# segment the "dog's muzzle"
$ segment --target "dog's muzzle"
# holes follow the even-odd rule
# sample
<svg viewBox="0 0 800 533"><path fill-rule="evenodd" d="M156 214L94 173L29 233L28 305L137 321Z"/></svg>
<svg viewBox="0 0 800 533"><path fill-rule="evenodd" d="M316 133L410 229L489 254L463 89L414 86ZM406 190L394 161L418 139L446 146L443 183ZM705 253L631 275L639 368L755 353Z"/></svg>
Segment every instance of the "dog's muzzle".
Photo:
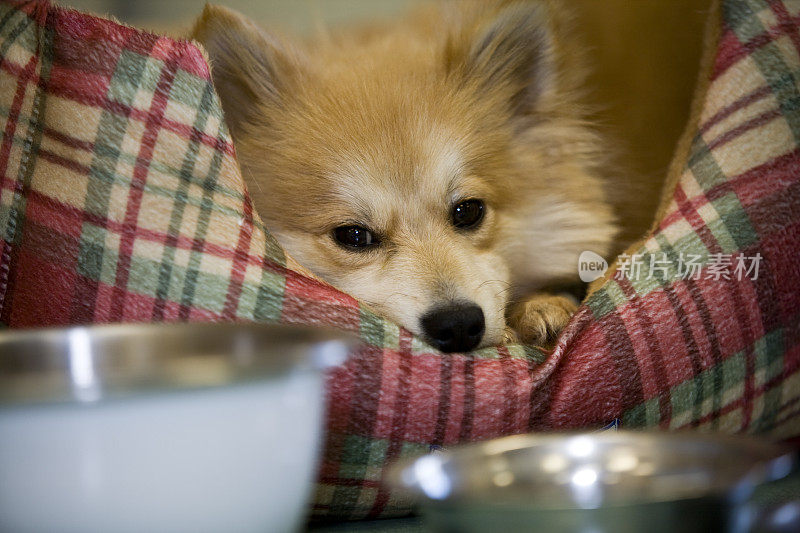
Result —
<svg viewBox="0 0 800 533"><path fill-rule="evenodd" d="M420 321L422 329L430 344L444 352L465 352L476 348L480 343L485 331L485 321L482 309L472 302L460 302L436 308L423 315Z"/></svg>

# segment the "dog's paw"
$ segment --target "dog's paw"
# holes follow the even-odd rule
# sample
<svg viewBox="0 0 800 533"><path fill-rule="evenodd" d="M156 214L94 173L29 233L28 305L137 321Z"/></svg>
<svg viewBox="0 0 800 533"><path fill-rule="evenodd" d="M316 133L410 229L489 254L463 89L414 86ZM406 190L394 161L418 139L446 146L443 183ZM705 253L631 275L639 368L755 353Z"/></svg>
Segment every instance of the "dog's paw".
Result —
<svg viewBox="0 0 800 533"><path fill-rule="evenodd" d="M521 342L517 333L512 327L506 325L504 332L502 340L503 344L516 344Z"/></svg>
<svg viewBox="0 0 800 533"><path fill-rule="evenodd" d="M516 332L516 336L519 341L528 344L550 347L566 325L577 308L576 303L568 297L551 295L535 295L511 308L509 315L509 326Z"/></svg>

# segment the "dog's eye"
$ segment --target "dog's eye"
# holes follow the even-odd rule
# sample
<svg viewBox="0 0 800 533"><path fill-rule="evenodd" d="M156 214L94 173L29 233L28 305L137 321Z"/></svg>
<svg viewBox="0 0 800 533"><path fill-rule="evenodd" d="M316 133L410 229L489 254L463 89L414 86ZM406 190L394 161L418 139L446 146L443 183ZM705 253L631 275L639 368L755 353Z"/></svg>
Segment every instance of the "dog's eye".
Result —
<svg viewBox="0 0 800 533"><path fill-rule="evenodd" d="M378 240L371 231L364 227L353 225L348 226L341 226L334 229L333 232L334 239L341 245L350 249L362 250L372 246L378 244Z"/></svg>
<svg viewBox="0 0 800 533"><path fill-rule="evenodd" d="M471 229L476 227L482 221L484 214L484 204L481 200L475 199L470 199L461 202L453 207L452 214L452 223L456 228L465 229Z"/></svg>

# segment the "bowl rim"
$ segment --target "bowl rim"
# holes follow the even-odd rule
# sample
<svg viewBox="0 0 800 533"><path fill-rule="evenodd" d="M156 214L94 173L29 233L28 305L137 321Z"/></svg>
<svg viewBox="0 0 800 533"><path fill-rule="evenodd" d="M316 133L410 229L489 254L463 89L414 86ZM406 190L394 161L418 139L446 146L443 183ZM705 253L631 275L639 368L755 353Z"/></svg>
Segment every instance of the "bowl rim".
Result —
<svg viewBox="0 0 800 533"><path fill-rule="evenodd" d="M782 478L800 469L800 452L791 446L775 443L749 435L736 435L717 433L703 433L696 431L646 428L636 430L587 431L576 430L521 434L447 447L419 456L400 459L389 466L384 482L387 487L428 505L474 505L495 506L514 505L516 502L502 502L497 497L501 491L485 487L480 488L456 486L442 497L431 497L418 482L414 468L421 461L428 461L443 469L447 466L462 467L513 452L536 446L565 443L570 439L587 439L610 444L617 442L624 445L634 442L653 442L712 447L728 447L752 454L750 463L735 465L738 469L733 482L711 484L702 491L680 490L651 497L635 498L628 502L606 501L599 505L583 505L565 500L556 504L531 504L531 510L571 510L605 508L631 505L669 502L711 496L722 496L736 502L748 498L757 485Z"/></svg>
<svg viewBox="0 0 800 533"><path fill-rule="evenodd" d="M296 325L252 323L127 323L0 331L0 408L36 404L65 403L93 404L103 400L161 392L205 389L277 379L298 372L319 372L340 365L360 343L354 334L328 328Z"/></svg>

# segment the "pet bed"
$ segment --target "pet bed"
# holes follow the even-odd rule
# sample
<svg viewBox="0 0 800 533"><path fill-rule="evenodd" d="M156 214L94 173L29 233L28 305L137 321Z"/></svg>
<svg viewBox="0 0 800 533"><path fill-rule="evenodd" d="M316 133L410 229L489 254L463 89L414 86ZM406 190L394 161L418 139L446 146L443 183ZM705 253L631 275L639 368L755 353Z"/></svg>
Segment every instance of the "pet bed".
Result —
<svg viewBox="0 0 800 533"><path fill-rule="evenodd" d="M312 512L316 518L357 518L401 515L409 505L380 486L384 469L392 459L458 443L523 432L568 428L647 427L764 434L783 441L800 435L800 7L800 1L724 0L716 15L691 119L676 155L653 230L609 271L608 278L582 305L550 354L522 345L506 345L465 354L442 354L342 293L303 274L279 248L252 209L202 51L191 42L173 40L41 2L3 1L0 5L0 108L2 117L0 219L0 322L12 328L132 321L255 321L316 324L357 332L366 347L329 377L326 441Z"/></svg>

